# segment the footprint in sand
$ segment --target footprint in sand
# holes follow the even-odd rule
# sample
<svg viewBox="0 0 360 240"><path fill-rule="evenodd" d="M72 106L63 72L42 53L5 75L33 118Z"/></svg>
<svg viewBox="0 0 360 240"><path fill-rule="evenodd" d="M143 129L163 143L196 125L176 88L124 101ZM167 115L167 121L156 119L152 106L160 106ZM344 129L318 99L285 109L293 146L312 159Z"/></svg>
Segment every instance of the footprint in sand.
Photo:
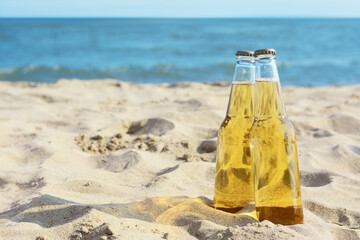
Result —
<svg viewBox="0 0 360 240"><path fill-rule="evenodd" d="M100 166L105 169L112 172L121 172L125 170L129 169L138 164L141 159L141 156L136 151L130 150L130 151L123 153L125 154L117 155L109 155L104 159L103 157Z"/></svg>
<svg viewBox="0 0 360 240"><path fill-rule="evenodd" d="M331 183L332 179L331 178L331 174L327 172L321 172L313 173L305 172L301 172L300 175L301 186L312 187L317 187L324 186L330 183Z"/></svg>
<svg viewBox="0 0 360 240"><path fill-rule="evenodd" d="M197 152L202 153L210 153L216 151L217 145L216 141L214 140L208 140L201 142L201 143L197 149Z"/></svg>
<svg viewBox="0 0 360 240"><path fill-rule="evenodd" d="M300 136L301 135L304 133L311 134L316 138L321 138L333 136L333 134L327 130L318 128L315 128L306 123L292 121L294 125L295 131L296 129L296 134Z"/></svg>
<svg viewBox="0 0 360 240"><path fill-rule="evenodd" d="M181 111L187 111L185 112L191 111L195 111L199 110L202 106L202 103L199 101L195 99L192 99L184 101L182 100L175 100L174 102L181 105L180 106L179 108L178 106L178 110Z"/></svg>
<svg viewBox="0 0 360 240"><path fill-rule="evenodd" d="M63 127L67 127L71 125L68 122L64 121L46 121L43 123L46 123L44 124L50 128L52 128L57 129Z"/></svg>
<svg viewBox="0 0 360 240"><path fill-rule="evenodd" d="M325 204L313 201L308 200L303 202L306 209L310 210L312 212L324 220L324 221L336 224L342 226L346 226L350 228L358 228L359 226L360 212L358 211L353 211L345 208L330 206L326 206Z"/></svg>
<svg viewBox="0 0 360 240"><path fill-rule="evenodd" d="M313 137L317 138L321 138L333 136L333 134L332 134L328 131L324 129L320 129L316 128L312 130L314 131Z"/></svg>
<svg viewBox="0 0 360 240"><path fill-rule="evenodd" d="M47 159L53 155L53 153L49 151L48 150L46 147L35 145L33 145L29 150L29 151L26 157L23 158L23 161L27 163L32 162L41 162Z"/></svg>
<svg viewBox="0 0 360 240"><path fill-rule="evenodd" d="M5 180L6 179L0 178L0 189L4 187L4 186L9 182Z"/></svg>
<svg viewBox="0 0 360 240"><path fill-rule="evenodd" d="M173 123L165 119L159 118L150 118L152 119L147 119L140 121L133 122L130 126L127 133L135 135L150 134L158 136L162 136L175 127Z"/></svg>
<svg viewBox="0 0 360 240"><path fill-rule="evenodd" d="M360 120L357 119L351 116L349 116L341 114L335 114L331 116L330 117L330 123L332 127L333 130L339 133L348 134L355 134L360 132Z"/></svg>

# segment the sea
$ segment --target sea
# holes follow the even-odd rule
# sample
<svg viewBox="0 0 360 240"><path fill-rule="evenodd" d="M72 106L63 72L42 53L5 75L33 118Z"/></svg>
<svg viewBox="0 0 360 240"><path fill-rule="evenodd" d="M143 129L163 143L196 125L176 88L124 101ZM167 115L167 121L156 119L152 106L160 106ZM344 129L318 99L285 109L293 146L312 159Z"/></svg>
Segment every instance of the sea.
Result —
<svg viewBox="0 0 360 240"><path fill-rule="evenodd" d="M61 78L94 79L112 78L135 83L173 83L182 81L201 82L232 81L235 63L235 51L240 50L254 50L264 48L275 48L277 52L277 61L282 85L310 86L345 85L360 83L360 19L183 19L97 18L8 19L0 18L0 80L11 81L23 81L52 83Z"/></svg>

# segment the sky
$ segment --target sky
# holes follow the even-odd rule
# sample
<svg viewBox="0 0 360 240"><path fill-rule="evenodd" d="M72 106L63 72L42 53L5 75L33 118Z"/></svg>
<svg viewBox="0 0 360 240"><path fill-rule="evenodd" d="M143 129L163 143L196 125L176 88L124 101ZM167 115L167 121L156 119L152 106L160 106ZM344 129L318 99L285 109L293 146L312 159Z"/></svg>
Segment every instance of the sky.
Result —
<svg viewBox="0 0 360 240"><path fill-rule="evenodd" d="M360 0L0 0L0 17L173 17L180 18L185 17L192 18L215 17L227 18L228 17L280 17L347 17L352 18L360 17Z"/></svg>

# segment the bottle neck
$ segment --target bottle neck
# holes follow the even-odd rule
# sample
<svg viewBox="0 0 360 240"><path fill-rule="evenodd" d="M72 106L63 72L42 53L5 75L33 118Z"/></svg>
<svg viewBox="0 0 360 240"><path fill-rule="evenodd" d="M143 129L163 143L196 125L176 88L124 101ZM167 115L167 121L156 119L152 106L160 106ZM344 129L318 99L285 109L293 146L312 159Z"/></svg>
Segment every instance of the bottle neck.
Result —
<svg viewBox="0 0 360 240"><path fill-rule="evenodd" d="M262 55L258 56L258 58L256 62L256 81L260 80L269 81L279 81L279 77L277 67L276 61L276 57L273 55L268 54L270 55Z"/></svg>
<svg viewBox="0 0 360 240"><path fill-rule="evenodd" d="M243 118L249 118L253 119L253 98L255 82L255 74L256 70L255 63L255 59L252 57L242 57L237 58L234 76L231 89L230 97L227 111L227 115L231 117L235 117L240 116Z"/></svg>
<svg viewBox="0 0 360 240"><path fill-rule="evenodd" d="M227 115L231 117L239 117L253 120L253 112L254 108L253 104L254 98L254 89L255 85L253 84L232 84L230 96L227 111Z"/></svg>
<svg viewBox="0 0 360 240"><path fill-rule="evenodd" d="M261 57L260 55L256 64L257 71L256 72L256 84L254 96L255 96L255 103L254 116L257 120L261 119L265 119L275 117L285 117L286 113L282 95L280 82L277 68L275 56L271 55L262 55Z"/></svg>
<svg viewBox="0 0 360 240"><path fill-rule="evenodd" d="M235 84L255 84L255 71L256 73L255 59L254 57L250 57L240 56L241 57L237 57L233 81L232 83Z"/></svg>

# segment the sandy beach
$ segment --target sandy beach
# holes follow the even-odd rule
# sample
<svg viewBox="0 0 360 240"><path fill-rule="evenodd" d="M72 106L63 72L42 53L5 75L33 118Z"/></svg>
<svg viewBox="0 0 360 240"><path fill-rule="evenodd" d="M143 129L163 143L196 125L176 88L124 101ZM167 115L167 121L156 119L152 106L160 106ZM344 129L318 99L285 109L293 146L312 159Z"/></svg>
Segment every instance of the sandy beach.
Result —
<svg viewBox="0 0 360 240"><path fill-rule="evenodd" d="M217 130L224 118L231 85L224 83L133 84L109 79L86 81L63 79L54 84L0 82L0 239L52 239L262 239L298 239L337 240L360 239L360 85L319 87L284 87L283 91L288 115L296 128L304 210L304 224L291 226L277 225L267 221L259 222L254 218L250 209L244 209L241 214L229 214L212 208L214 185L216 142Z"/></svg>

